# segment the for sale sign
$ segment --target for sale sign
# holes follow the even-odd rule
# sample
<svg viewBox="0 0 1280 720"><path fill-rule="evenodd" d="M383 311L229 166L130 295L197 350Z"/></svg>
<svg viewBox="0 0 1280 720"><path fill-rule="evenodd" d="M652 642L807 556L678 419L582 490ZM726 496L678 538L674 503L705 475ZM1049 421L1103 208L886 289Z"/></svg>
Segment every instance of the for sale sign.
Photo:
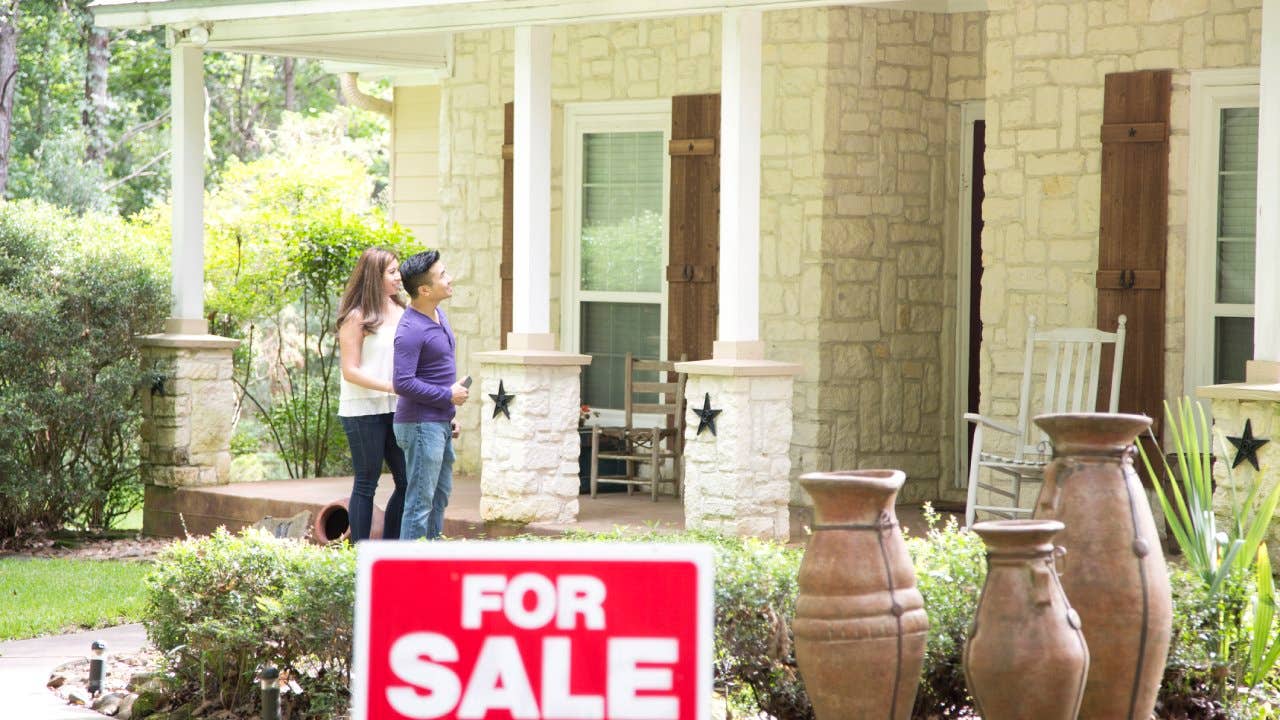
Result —
<svg viewBox="0 0 1280 720"><path fill-rule="evenodd" d="M698 545L598 544L543 542L442 542L434 543L363 543L359 545L353 678L353 717L357 720L457 718L463 720L595 720L706 720L709 716L712 646L712 564L710 548Z"/></svg>

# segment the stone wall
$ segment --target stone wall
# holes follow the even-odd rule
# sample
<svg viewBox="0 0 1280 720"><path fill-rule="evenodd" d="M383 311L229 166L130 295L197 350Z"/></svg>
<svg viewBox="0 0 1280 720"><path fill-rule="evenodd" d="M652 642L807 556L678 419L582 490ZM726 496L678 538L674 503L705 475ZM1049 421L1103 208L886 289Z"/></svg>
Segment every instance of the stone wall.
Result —
<svg viewBox="0 0 1280 720"><path fill-rule="evenodd" d="M769 359L799 363L803 368L793 387L792 476L806 471L884 465L906 469L911 481L903 497L933 497L952 456L949 401L955 287L946 272L955 265L944 249L955 237L946 223L956 210L948 177L958 172L948 124L958 125L957 101L983 95L981 15L946 15L846 8L769 12L764 14L761 224L761 330ZM450 314L459 336L459 363L466 368L472 353L498 348L497 272L501 245L502 104L512 98L513 35L509 30L458 34L455 39L454 74L441 88L440 239L458 283ZM558 27L553 32L552 225L552 331L559 332L563 106L571 102L662 98L719 91L719 17L710 16ZM475 445L460 443L460 466L475 466ZM476 430L479 418L470 404L460 415L465 429Z"/></svg>
<svg viewBox="0 0 1280 720"><path fill-rule="evenodd" d="M822 359L819 422L829 431L821 440L817 469L887 467L905 469L909 479L900 496L907 500L935 497L948 451L940 439L946 423L941 415L944 385L942 357L953 351L943 343L943 320L955 301L944 278L944 224L946 212L949 71L954 17L885 10L832 10L828 102L825 112L825 187L822 233L822 286L819 335ZM976 32L970 58L978 52Z"/></svg>
<svg viewBox="0 0 1280 720"><path fill-rule="evenodd" d="M982 383L982 412L1005 418L1015 417L1027 313L1035 313L1045 326L1092 326L1096 319L1096 271L1100 196L1100 138L1105 74L1166 67L1174 71L1170 143L1166 312L1165 387L1170 398L1183 394L1184 316L1189 136L1189 70L1258 65L1261 45L1261 0L1094 0L1087 2L1038 2L1031 0L992 0L987 18L987 134L984 257Z"/></svg>
<svg viewBox="0 0 1280 720"><path fill-rule="evenodd" d="M231 461L230 444L236 401L231 352L237 341L220 340L204 343L215 347L204 347L193 343L184 347L165 341L165 336L150 336L141 340L142 366L150 377L150 385L141 395L143 415L140 431L141 476L144 484L171 487L185 487L229 483Z"/></svg>

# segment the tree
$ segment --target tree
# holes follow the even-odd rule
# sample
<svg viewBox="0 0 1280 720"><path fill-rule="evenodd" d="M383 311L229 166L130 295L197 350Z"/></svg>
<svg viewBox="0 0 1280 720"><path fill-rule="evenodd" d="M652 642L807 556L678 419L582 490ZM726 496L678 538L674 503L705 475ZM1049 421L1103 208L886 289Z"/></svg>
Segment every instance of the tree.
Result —
<svg viewBox="0 0 1280 720"><path fill-rule="evenodd" d="M0 6L0 196L5 193L8 183L14 101L18 69L19 6L21 0L5 0Z"/></svg>

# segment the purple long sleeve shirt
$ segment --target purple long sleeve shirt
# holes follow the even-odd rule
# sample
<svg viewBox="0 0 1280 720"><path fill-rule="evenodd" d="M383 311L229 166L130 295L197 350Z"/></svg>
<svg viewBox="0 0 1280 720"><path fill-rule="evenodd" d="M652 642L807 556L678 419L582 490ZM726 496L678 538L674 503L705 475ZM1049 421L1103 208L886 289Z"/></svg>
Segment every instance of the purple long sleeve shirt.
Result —
<svg viewBox="0 0 1280 720"><path fill-rule="evenodd" d="M456 381L455 338L444 311L438 308L439 323L410 306L406 308L398 325L394 342L393 386L398 398L394 419L394 423L449 422L455 417L455 407L452 403L452 386Z"/></svg>

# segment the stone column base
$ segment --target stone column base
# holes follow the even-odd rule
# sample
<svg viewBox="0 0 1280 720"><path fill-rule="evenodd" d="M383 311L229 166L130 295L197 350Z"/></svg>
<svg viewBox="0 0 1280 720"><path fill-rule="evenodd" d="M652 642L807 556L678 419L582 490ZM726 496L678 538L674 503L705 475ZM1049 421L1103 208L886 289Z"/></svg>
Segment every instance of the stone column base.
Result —
<svg viewBox="0 0 1280 720"><path fill-rule="evenodd" d="M485 521L502 523L575 522L578 514L579 435L577 429L580 407L580 368L590 363L590 356L535 349L512 349L474 354L480 365L477 384L472 388L481 402L481 516ZM500 382L505 393L514 396L508 406L510 418L499 411L495 417L496 402L490 395L498 395Z"/></svg>
<svg viewBox="0 0 1280 720"><path fill-rule="evenodd" d="M710 529L728 534L766 537L784 541L789 540L790 457L794 376L800 371L800 365L741 357L677 363L676 370L687 373L684 463L684 508L686 529ZM715 417L716 435L707 428L699 435L699 419L694 410L701 409L709 396L711 408L722 411Z"/></svg>
<svg viewBox="0 0 1280 720"><path fill-rule="evenodd" d="M144 371L150 379L142 394L143 421L141 426L140 457L142 481L147 485L178 487L224 484L228 482L231 459L230 446L236 400L232 374L233 370L232 351L239 344L238 340L208 335L157 334L138 338ZM144 507L144 533L148 533L148 508Z"/></svg>
<svg viewBox="0 0 1280 720"><path fill-rule="evenodd" d="M1280 481L1280 408L1280 384L1251 382L1200 387L1196 395L1211 401L1214 429L1213 452L1218 455L1213 465L1215 487L1213 505L1220 528L1230 522L1233 515L1233 503L1243 503L1255 485L1259 501L1268 496ZM1235 447L1216 436L1241 437L1247 420L1250 424L1252 436L1271 440L1256 451L1260 469L1256 470L1247 459L1232 469L1235 458ZM1280 562L1280 524L1273 522L1267 534L1266 541L1273 568ZM1226 446L1227 457L1221 457L1223 442Z"/></svg>

